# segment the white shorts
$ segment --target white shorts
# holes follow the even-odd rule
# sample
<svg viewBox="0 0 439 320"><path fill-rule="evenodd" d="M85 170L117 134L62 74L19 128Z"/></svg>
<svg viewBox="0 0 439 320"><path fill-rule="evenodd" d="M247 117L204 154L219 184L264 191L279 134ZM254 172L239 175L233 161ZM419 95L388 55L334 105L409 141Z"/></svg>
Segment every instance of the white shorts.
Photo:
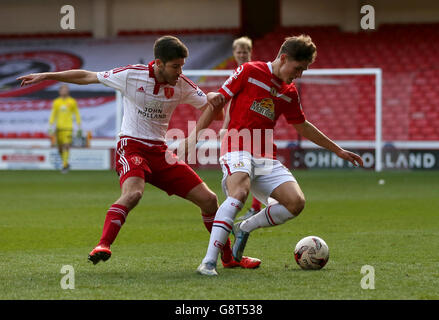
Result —
<svg viewBox="0 0 439 320"><path fill-rule="evenodd" d="M249 175L251 183L250 191L253 195L256 198L265 205L271 204L276 201L270 197L273 190L283 183L291 181L293 182L297 182L292 173L280 161L266 158L254 158L248 151L234 151L224 155L219 159L223 171L222 188L226 196L228 196L225 179L230 175L236 172L244 172Z"/></svg>

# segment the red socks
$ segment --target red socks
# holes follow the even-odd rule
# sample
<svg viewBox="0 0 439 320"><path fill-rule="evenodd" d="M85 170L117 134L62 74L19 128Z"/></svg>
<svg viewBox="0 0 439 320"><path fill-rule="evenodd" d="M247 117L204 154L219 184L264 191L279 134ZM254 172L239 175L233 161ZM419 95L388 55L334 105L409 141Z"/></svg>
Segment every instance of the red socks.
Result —
<svg viewBox="0 0 439 320"><path fill-rule="evenodd" d="M259 212L261 209L261 202L259 201L254 197L253 196L252 204L252 208L257 212Z"/></svg>
<svg viewBox="0 0 439 320"><path fill-rule="evenodd" d="M102 236L98 245L109 247L115 240L120 229L125 222L126 218L128 214L128 210L124 205L113 204L109 209L106 216L104 224ZM223 261L227 262L231 260L232 258L231 244L230 239L227 239L222 252L222 257ZM203 222L206 228L210 233L212 229L213 224L215 215L202 214Z"/></svg>
<svg viewBox="0 0 439 320"><path fill-rule="evenodd" d="M109 247L114 241L120 229L125 222L128 213L128 209L123 205L113 204L109 209L106 216L104 224L102 236L98 245Z"/></svg>

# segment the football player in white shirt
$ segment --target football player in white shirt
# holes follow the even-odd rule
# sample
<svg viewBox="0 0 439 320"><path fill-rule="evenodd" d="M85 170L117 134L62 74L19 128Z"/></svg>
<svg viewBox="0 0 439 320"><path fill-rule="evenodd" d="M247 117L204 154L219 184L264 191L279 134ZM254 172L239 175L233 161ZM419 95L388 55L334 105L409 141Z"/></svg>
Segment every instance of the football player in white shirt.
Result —
<svg viewBox="0 0 439 320"><path fill-rule="evenodd" d="M52 80L77 84L86 84L101 83L122 92L124 101L124 113L116 157L116 169L120 179L121 195L109 209L106 215L102 236L97 246L90 252L88 259L95 264L102 260L106 262L111 256L110 245L113 243L129 212L136 206L143 195L145 184L147 182L165 191L170 195L175 194L192 202L200 208L203 220L207 230L211 232L214 219L218 206L217 197L191 168L184 162L178 159L175 154L168 150L165 141L165 136L172 113L178 104L189 104L205 110L195 126L197 131L207 127L215 116L217 107L208 103L206 96L196 85L182 74L182 68L188 55L188 49L178 38L171 36L164 36L156 40L154 47L154 60L147 65L132 65L101 72L95 72L84 70L73 70L32 74L20 77L22 86L48 80ZM255 268L259 266L261 260L245 256L240 262L235 261L231 253L230 239L222 249L222 262L224 267L228 268L232 267Z"/></svg>

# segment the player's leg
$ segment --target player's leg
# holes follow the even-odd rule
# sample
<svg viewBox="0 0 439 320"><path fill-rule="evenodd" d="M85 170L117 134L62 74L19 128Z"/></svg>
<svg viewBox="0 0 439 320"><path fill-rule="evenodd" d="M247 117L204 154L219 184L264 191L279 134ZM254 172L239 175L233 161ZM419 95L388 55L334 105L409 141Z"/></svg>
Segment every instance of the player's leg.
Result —
<svg viewBox="0 0 439 320"><path fill-rule="evenodd" d="M261 209L261 203L257 198L253 196L252 199L252 204L250 208L244 215L238 218L238 220L244 220L258 213Z"/></svg>
<svg viewBox="0 0 439 320"><path fill-rule="evenodd" d="M69 166L69 153L70 147L72 143L72 130L60 130L59 137L59 143L61 147L61 156L63 168L63 173L64 173L68 172Z"/></svg>
<svg viewBox="0 0 439 320"><path fill-rule="evenodd" d="M165 158L157 156L153 164L154 174L150 183L159 188L165 191L170 195L174 194L192 202L200 208L202 218L205 226L209 233L211 233L218 207L218 202L216 194L210 190L208 186L204 183L194 170L185 163L176 159L174 154L168 151L164 152ZM221 251L222 262L225 267L235 267L240 266L246 268L255 268L260 264L260 260L247 257L240 264L234 261L231 252L231 243L228 237ZM176 161L169 161L170 159Z"/></svg>
<svg viewBox="0 0 439 320"><path fill-rule="evenodd" d="M218 202L216 194L208 188L208 186L203 182L196 186L191 189L187 194L185 198L186 199L192 202L200 208L203 215L210 217L214 217L216 212L218 208Z"/></svg>
<svg viewBox="0 0 439 320"><path fill-rule="evenodd" d="M206 228L210 233L215 214L218 208L218 202L217 197L202 180L193 169L189 167L186 163L177 159L176 155L168 150L164 150L162 154L156 154L152 165L154 170L150 183L171 195L174 194L182 198L190 201L200 208L202 219Z"/></svg>
<svg viewBox="0 0 439 320"><path fill-rule="evenodd" d="M215 215L218 209L218 204L217 197L204 182L199 184L195 187L186 195L186 199L194 203L200 208L204 224L209 233L211 233L213 225L215 221ZM225 268L239 267L252 269L258 267L261 261L257 259L249 257L244 257L239 263L233 259L230 240L228 236L220 252L221 254L221 259L222 263Z"/></svg>
<svg viewBox="0 0 439 320"><path fill-rule="evenodd" d="M200 208L203 222L208 232L211 233L213 224L215 219L215 215L217 211L218 207L218 202L216 194L212 192L204 182L191 189L185 198L190 201L196 205ZM231 249L229 251L230 256L231 258ZM229 250L230 248L230 240L229 242Z"/></svg>
<svg viewBox="0 0 439 320"><path fill-rule="evenodd" d="M289 220L298 216L304 208L305 204L305 197L300 187L297 182L288 181L279 186L272 192L271 197L278 201L277 203L269 205L254 216L243 221L240 225L241 229L246 232L250 232L256 229L266 227L270 227L282 224Z"/></svg>
<svg viewBox="0 0 439 320"><path fill-rule="evenodd" d="M200 208L203 222L208 232L211 233L213 224L215 219L215 215L217 211L218 207L218 203L216 195L210 190L204 182L195 187L187 194L186 199L192 202ZM222 251L226 253L224 254L231 259L232 258L231 251L231 244L229 239L227 241ZM206 270L204 271L210 274L215 275L216 271L215 269L216 265L212 265L210 266L205 266Z"/></svg>
<svg viewBox="0 0 439 320"><path fill-rule="evenodd" d="M63 173L67 173L70 167L69 161L70 145L71 144L65 143L62 146L61 156L62 160Z"/></svg>
<svg viewBox="0 0 439 320"><path fill-rule="evenodd" d="M107 213L104 225L102 236L98 245L109 247L114 241L120 229L125 222L128 214L138 203L142 197L144 190L145 183L144 178L133 176L128 178L123 182L121 195L117 201L111 206Z"/></svg>
<svg viewBox="0 0 439 320"><path fill-rule="evenodd" d="M64 143L63 141L62 132L61 130L57 128L55 132L55 143L57 147L59 156L62 162L63 148Z"/></svg>
<svg viewBox="0 0 439 320"><path fill-rule="evenodd" d="M259 228L276 226L284 223L299 215L305 205L305 197L300 187L290 171L280 164L277 164L270 175L258 177L255 182L252 191L267 203L267 207L263 209L255 215L247 219L240 223L234 225L235 242L233 248L233 255L238 261L242 255L245 245L250 233L254 230ZM275 199L277 203L268 204L268 197Z"/></svg>
<svg viewBox="0 0 439 320"><path fill-rule="evenodd" d="M131 211L139 202L143 195L145 185L145 181L143 177L133 176L129 177L123 182L122 187L121 195L115 203L116 204L126 207L128 211Z"/></svg>
<svg viewBox="0 0 439 320"><path fill-rule="evenodd" d="M217 275L216 270L215 269L219 253L224 247L231 231L236 214L242 209L242 206L246 199L250 188L250 180L249 175L245 172L235 172L228 176L225 181L227 190L227 199L222 203L217 212L213 224L206 255L197 270L200 273L204 275Z"/></svg>
<svg viewBox="0 0 439 320"><path fill-rule="evenodd" d="M216 194L212 192L204 182L195 187L187 194L186 199L192 202L200 208L203 222L208 232L211 233L213 224L215 219L215 215L217 211L218 207L218 202ZM232 259L231 250L231 244L228 239L224 247L224 256L228 259Z"/></svg>
<svg viewBox="0 0 439 320"><path fill-rule="evenodd" d="M144 178L132 176L128 178L123 182L121 195L117 201L108 209L105 219L102 234L98 244L89 255L88 259L95 264L102 260L107 261L111 255L110 247L115 240L121 228L125 222L128 214L137 204L141 198L143 194L145 183Z"/></svg>
<svg viewBox="0 0 439 320"><path fill-rule="evenodd" d="M145 185L145 176L151 172L146 163L146 159L138 151L141 147L132 142L128 143L126 139L118 142L118 146L116 156L116 170L120 176L121 195L113 205L108 210L106 214L102 235L98 244L89 255L88 259L95 264L101 260L105 261L111 257L110 245L114 242L130 211L135 207L142 197Z"/></svg>

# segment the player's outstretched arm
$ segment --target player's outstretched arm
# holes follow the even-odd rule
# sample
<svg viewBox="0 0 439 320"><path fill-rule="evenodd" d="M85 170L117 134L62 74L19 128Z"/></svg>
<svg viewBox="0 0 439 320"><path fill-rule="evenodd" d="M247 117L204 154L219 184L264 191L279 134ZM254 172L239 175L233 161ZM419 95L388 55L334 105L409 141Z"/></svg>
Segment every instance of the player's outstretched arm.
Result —
<svg viewBox="0 0 439 320"><path fill-rule="evenodd" d="M350 162L355 166L359 166L363 167L363 162L362 158L358 155L352 152L345 150L339 146L333 141L324 134L311 123L305 120L305 122L298 124L293 125L300 135L308 139L316 144L333 152L339 157Z"/></svg>
<svg viewBox="0 0 439 320"><path fill-rule="evenodd" d="M195 131L190 134L197 136L196 140L198 141L198 138L202 130L208 127L214 119L216 119L221 112L223 112L223 108L225 104L225 98L222 94L218 93L209 92L207 95L207 100L208 102L205 107L203 107L204 111L198 120L196 126Z"/></svg>
<svg viewBox="0 0 439 320"><path fill-rule="evenodd" d="M81 70L72 70L57 72L50 72L30 74L17 78L17 80L21 80L21 86L23 86L38 83L47 80L51 80L70 83L76 84L83 85L94 83L99 83L96 72L89 71L85 70Z"/></svg>

